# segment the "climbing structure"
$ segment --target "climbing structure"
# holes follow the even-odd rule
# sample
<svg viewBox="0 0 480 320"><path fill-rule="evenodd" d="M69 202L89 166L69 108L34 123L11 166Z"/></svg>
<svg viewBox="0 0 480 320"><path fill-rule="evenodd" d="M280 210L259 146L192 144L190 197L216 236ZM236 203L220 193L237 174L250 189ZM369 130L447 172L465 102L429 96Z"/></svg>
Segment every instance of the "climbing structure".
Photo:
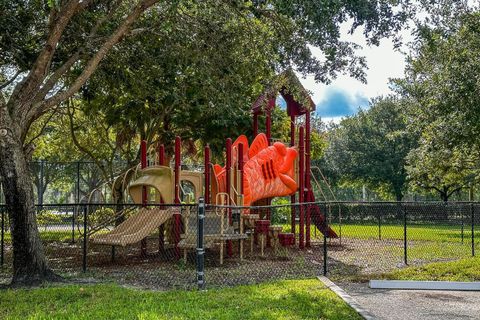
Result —
<svg viewBox="0 0 480 320"><path fill-rule="evenodd" d="M291 203L311 203L315 202L315 198L312 187L311 180L311 147L310 143L311 129L311 113L315 111L315 104L296 76L292 72L288 72L284 75L289 79L290 84L290 88L295 88L295 94L285 86L270 89L259 96L252 106L253 122L253 132L256 137L259 133L259 116L265 114L265 133L268 144L272 143L271 131L272 121L271 114L276 105L276 98L280 94L286 103L286 111L290 118L290 147L297 147L299 155L296 164L296 174L298 186L298 193L291 193ZM328 226L319 206L312 203L311 205L301 206L297 217L297 210L292 209L291 226L291 232L295 234L296 228L296 222L298 217L299 223L299 247L310 246L310 226L312 222L322 233L331 238L337 238L335 231ZM300 117L304 117L303 125L296 129L296 119Z"/></svg>
<svg viewBox="0 0 480 320"><path fill-rule="evenodd" d="M181 213L179 204L187 201L183 183L187 182L190 186L190 200L196 200L203 195L206 203L212 205L207 214L213 223L205 229L205 237L207 245L220 245L220 261L223 262L223 248L226 243L228 256L232 255L232 242L238 240L240 244L240 256L243 256L243 241L252 235L260 237L262 244L265 236L269 242L272 237L287 245L295 244L298 238L298 247L302 248L311 246L310 240L311 224L328 237L336 238L337 234L329 227L320 207L316 205L311 183L310 156L310 114L316 109L314 104L299 82L295 86L301 89L295 96L284 87L267 91L256 100L252 107L254 136L250 144L248 138L244 135L239 136L233 143L229 137L226 141L225 160L224 165L212 164L210 160L210 147L206 146L204 152L204 172L182 170L181 161L181 139L176 137L173 169L167 162L163 145L154 150L148 159L147 144L143 140L141 144L141 164L131 175L131 180L127 185L128 194L135 203L141 204L144 208L108 233L91 237L92 243L116 246L122 246L141 241L142 253L146 253L146 237L158 229L159 239L159 250L163 250L166 243L175 250L175 256L179 257L182 248L186 257L186 249L195 248L196 214L188 212ZM273 197L291 196L291 229L289 234L280 226L271 226L270 210L266 210L264 215L251 210L251 206L270 204ZM291 120L289 145L273 141L271 134L271 115L279 93L286 102L286 110ZM265 114L265 133L259 133L259 117ZM236 206L242 206L241 214L234 219L232 210ZM161 208L147 209L150 204L164 204ZM300 117L304 117L302 124L296 129L296 120Z"/></svg>

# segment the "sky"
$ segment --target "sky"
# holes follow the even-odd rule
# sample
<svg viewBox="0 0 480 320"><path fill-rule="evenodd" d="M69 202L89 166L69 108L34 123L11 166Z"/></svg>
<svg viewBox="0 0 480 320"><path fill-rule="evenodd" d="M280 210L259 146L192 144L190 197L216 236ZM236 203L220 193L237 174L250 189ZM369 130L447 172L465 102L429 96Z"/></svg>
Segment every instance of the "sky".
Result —
<svg viewBox="0 0 480 320"><path fill-rule="evenodd" d="M363 47L357 53L366 57L368 69L366 71L367 85L346 75L341 75L328 85L316 83L312 77L303 78L299 75L300 80L305 87L312 93L312 98L317 106L316 109L317 114L321 116L324 121L328 122L332 121L339 122L342 117L355 114L360 108L367 109L370 99L375 97L391 93L389 86L389 78L395 78L403 76L405 65L405 55L398 51L394 50L392 41L389 39L383 39L378 46L367 46L360 29L351 35L347 33L348 27L346 25L341 28L342 39L354 42ZM403 41L407 41L411 39L410 31L402 31ZM312 48L314 55L321 55L320 49Z"/></svg>

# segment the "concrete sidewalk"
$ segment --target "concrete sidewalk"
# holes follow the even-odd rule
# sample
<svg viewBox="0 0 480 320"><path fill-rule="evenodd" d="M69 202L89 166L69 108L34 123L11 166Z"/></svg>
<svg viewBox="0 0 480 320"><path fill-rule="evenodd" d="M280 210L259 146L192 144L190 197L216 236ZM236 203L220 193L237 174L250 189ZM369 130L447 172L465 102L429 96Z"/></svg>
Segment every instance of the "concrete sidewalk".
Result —
<svg viewBox="0 0 480 320"><path fill-rule="evenodd" d="M343 289L364 308L379 319L386 320L412 320L416 319L429 320L464 319L480 319L480 292L452 291L399 290L370 289L367 283L337 283L337 285Z"/></svg>

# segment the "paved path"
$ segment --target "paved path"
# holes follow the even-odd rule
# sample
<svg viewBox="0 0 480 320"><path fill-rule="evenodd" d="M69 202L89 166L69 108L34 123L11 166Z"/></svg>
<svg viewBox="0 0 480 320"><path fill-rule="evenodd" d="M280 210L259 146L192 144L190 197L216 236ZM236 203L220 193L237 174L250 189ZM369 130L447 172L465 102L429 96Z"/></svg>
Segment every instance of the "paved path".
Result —
<svg viewBox="0 0 480 320"><path fill-rule="evenodd" d="M408 290L395 290L369 289L367 283L337 283L337 285L346 291L355 300L363 307L379 319L384 320L412 320L419 319L423 320L472 319L480 319L480 292L440 291Z"/></svg>

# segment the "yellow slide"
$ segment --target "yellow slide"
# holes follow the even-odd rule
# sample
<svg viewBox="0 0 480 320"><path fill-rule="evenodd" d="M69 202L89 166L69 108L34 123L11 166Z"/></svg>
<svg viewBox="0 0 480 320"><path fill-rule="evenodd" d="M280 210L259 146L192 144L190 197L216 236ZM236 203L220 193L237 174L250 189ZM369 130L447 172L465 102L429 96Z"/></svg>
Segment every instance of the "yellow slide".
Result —
<svg viewBox="0 0 480 320"><path fill-rule="evenodd" d="M166 209L155 208L151 209L141 208L137 214L129 218L107 234L96 234L90 238L92 244L96 244L117 246L121 246L125 247L127 245L139 242L151 234L160 226L166 222L172 217L172 213L170 209Z"/></svg>

